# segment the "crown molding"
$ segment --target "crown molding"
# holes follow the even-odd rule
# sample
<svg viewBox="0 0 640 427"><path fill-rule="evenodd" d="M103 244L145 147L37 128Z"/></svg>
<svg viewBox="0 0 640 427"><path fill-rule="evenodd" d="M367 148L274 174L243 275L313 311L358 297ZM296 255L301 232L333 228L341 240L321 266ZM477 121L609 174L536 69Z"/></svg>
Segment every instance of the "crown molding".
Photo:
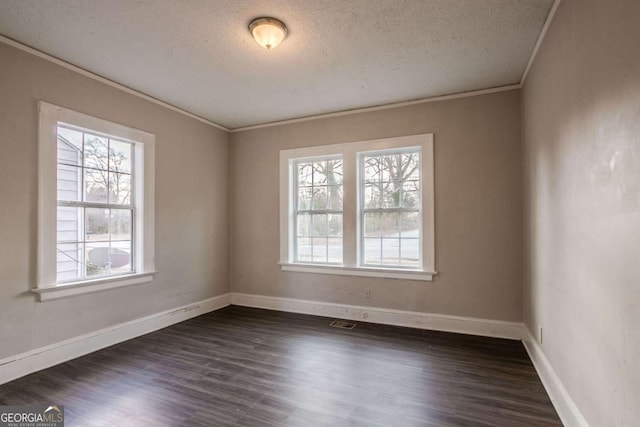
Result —
<svg viewBox="0 0 640 427"><path fill-rule="evenodd" d="M102 83L156 104L168 109L224 131L229 132L230 129L173 105L161 100L126 86L82 68L60 59L37 49L33 48L15 40L0 34L0 42L36 56L43 59L90 78Z"/></svg>
<svg viewBox="0 0 640 427"><path fill-rule="evenodd" d="M403 102L384 104L377 106L367 107L308 116L266 123L229 129L233 133L270 127L296 123L324 118L337 117L347 115L407 106L430 102L444 101L447 100L481 95L511 90L521 89L524 85L527 76L545 37L561 1L562 0L555 0L542 28L519 83L515 84L458 93L454 94L424 98Z"/></svg>
<svg viewBox="0 0 640 427"><path fill-rule="evenodd" d="M235 128L233 128L229 131L232 133L297 123L314 120L362 113L402 107L420 104L482 95L512 90L521 89L520 83L483 89L452 94L418 99L407 101L353 109L320 114L266 123Z"/></svg>
<svg viewBox="0 0 640 427"><path fill-rule="evenodd" d="M557 10L561 0L555 0L544 24L519 83L483 89L431 97L367 107L332 112L258 124L233 128L228 128L168 103L89 71L0 34L0 42L4 43L103 83L131 94L219 129L231 133L240 132L327 118L370 112L440 101L463 98L519 89L523 87L529 72Z"/></svg>
<svg viewBox="0 0 640 427"><path fill-rule="evenodd" d="M526 79L544 39L554 17L561 1L562 0L555 0L543 27L538 38L524 72L520 81L520 86L523 87L525 83Z"/></svg>

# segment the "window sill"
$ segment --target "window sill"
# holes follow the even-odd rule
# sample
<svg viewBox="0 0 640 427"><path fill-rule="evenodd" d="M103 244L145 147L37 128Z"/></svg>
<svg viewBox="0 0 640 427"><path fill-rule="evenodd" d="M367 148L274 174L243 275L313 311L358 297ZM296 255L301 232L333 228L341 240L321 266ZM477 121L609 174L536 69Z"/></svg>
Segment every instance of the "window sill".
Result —
<svg viewBox="0 0 640 427"><path fill-rule="evenodd" d="M152 281L156 272L150 272L146 273L132 274L78 282L72 282L44 288L36 288L31 291L39 295L39 301L44 302L66 298L78 295L103 291L121 287L144 283Z"/></svg>
<svg viewBox="0 0 640 427"><path fill-rule="evenodd" d="M418 270L406 270L384 269L362 267L358 268L339 266L332 266L305 264L280 263L281 269L283 271L326 274L349 276L374 277L383 278L399 279L421 281L432 281L437 272L430 272Z"/></svg>

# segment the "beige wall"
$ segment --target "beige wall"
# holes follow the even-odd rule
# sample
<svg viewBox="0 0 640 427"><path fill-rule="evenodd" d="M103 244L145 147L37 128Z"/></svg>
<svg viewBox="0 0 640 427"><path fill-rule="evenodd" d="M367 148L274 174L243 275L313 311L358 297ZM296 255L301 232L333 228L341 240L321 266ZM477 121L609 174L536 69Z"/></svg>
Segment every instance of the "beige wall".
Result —
<svg viewBox="0 0 640 427"><path fill-rule="evenodd" d="M323 119L235 133L231 137L231 257L232 289L236 292L475 317L517 321L521 319L522 261L522 192L519 90ZM284 149L416 134L435 133L436 267L440 273L432 282L346 277L280 271L278 264L279 244L279 150ZM371 288L371 300L365 299L364 288Z"/></svg>
<svg viewBox="0 0 640 427"><path fill-rule="evenodd" d="M543 350L558 375L586 419L593 426L637 426L640 419L640 232L640 56L638 48L640 37L640 1L563 0L526 81L523 94L523 129L526 164L525 188L526 208L526 276L524 314L527 326L533 331L543 326Z"/></svg>
<svg viewBox="0 0 640 427"><path fill-rule="evenodd" d="M228 134L202 123L0 43L0 358L216 295L237 292L513 321L523 320L536 337L540 326L544 331L543 351L590 425L631 426L640 418L640 333L640 262L640 56L636 45L640 37L640 1L563 0L522 90L349 115ZM278 268L278 156L281 149L417 134L435 133L436 202L436 267L440 273L432 283L283 272ZM40 304L29 290L35 285L36 257L37 99L46 101L156 134L156 263L159 273L152 283ZM365 288L371 288L371 300L365 299Z"/></svg>
<svg viewBox="0 0 640 427"><path fill-rule="evenodd" d="M228 292L228 135L212 127L59 66L0 43L0 359L38 347L144 316ZM156 266L159 273L151 283L40 304L29 290L35 286L36 266L37 123L37 100L42 100L156 134Z"/></svg>

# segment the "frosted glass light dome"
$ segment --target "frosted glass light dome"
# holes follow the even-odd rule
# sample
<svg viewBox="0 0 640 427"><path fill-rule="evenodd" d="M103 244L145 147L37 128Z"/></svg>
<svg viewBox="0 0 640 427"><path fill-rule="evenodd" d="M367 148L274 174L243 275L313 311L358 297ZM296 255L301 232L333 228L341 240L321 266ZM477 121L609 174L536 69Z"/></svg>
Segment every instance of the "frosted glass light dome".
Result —
<svg viewBox="0 0 640 427"><path fill-rule="evenodd" d="M284 23L274 18L263 17L255 19L249 24L249 29L256 42L261 46L269 50L278 46L287 35L287 29Z"/></svg>

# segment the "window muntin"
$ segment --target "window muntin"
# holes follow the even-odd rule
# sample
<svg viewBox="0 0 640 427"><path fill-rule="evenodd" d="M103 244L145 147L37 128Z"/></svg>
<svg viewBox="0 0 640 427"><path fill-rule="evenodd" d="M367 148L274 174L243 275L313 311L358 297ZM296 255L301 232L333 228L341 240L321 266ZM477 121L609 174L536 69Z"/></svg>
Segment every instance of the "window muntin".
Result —
<svg viewBox="0 0 640 427"><path fill-rule="evenodd" d="M57 122L57 230L56 248L57 252L56 283L64 283L134 273L134 217L135 213L133 179L134 143L63 123Z"/></svg>
<svg viewBox="0 0 640 427"><path fill-rule="evenodd" d="M421 269L422 265L421 158L420 147L384 151L359 153L360 169L359 179L360 189L359 215L360 221L360 265L366 267L413 269Z"/></svg>
<svg viewBox="0 0 640 427"><path fill-rule="evenodd" d="M436 274L435 261L434 138L432 133L374 140L304 147L282 150L280 156L280 264L283 271L370 277L379 277L426 281L431 281ZM342 237L343 251L341 264L317 263L300 260L296 253L296 245L298 237L298 204L298 172L296 162L319 160L329 158L341 158L343 163ZM364 156L374 157L382 155L396 155L386 161L395 161L401 174L393 177L392 172L363 167ZM373 240L377 240L379 259L374 255L365 258L364 245L366 233L368 246L374 246ZM312 204L311 195L301 198L301 204ZM397 241L385 246L384 238ZM364 219L367 212L366 230Z"/></svg>
<svg viewBox="0 0 640 427"><path fill-rule="evenodd" d="M32 289L42 302L152 281L155 274L155 138L153 134L41 101L38 102L38 235L36 288ZM111 275L93 275L86 278L86 270L74 270L77 279L58 280L58 241L75 246L61 248L75 255L76 265L82 266L83 260L79 241L88 246L91 251L102 239L96 231L104 233L104 227L110 227L109 240L126 240L125 235L131 234L131 246L125 260L116 260L120 267L115 266L109 251L99 251L107 255L108 264L102 259L100 265L111 270ZM107 138L107 157L112 146L112 158L107 160L107 169L95 163L96 159L88 159L86 164L82 130L96 137L96 146L104 152L104 147L99 138ZM87 190L86 169L107 170L107 185L88 179L91 184ZM65 208L71 228L58 227L58 209ZM114 157L121 148L131 147L130 159L118 163ZM130 193L119 191L109 191L110 186L124 186L129 173ZM58 170L66 172L67 183L60 186L61 194L58 198ZM68 152L59 154L59 126L61 136L67 136L63 148ZM92 223L94 230L87 233L83 222ZM113 174L109 180L109 173L122 174L120 184ZM130 233L128 217L132 217ZM109 208L108 219L104 210ZM129 272L119 272L118 267ZM93 224L97 216L98 224Z"/></svg>
<svg viewBox="0 0 640 427"><path fill-rule="evenodd" d="M342 264L343 260L343 162L340 156L305 159L297 159L293 161L293 169L294 177L293 181L294 223L294 261L299 263L320 264Z"/></svg>

